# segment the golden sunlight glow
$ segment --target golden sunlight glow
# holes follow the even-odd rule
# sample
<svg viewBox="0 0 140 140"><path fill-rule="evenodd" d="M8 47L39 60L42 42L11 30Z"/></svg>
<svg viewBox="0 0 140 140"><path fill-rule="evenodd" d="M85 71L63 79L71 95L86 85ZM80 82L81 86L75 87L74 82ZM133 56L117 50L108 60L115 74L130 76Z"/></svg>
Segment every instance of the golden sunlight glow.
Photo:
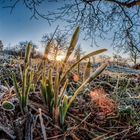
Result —
<svg viewBox="0 0 140 140"><path fill-rule="evenodd" d="M64 59L64 55L58 55L56 58L57 61L60 61Z"/></svg>

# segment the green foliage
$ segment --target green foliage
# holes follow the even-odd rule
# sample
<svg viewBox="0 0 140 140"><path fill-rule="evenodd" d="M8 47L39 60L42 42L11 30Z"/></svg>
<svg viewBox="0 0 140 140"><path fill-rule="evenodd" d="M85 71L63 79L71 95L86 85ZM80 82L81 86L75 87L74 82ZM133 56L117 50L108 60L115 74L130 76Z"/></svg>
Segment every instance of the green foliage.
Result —
<svg viewBox="0 0 140 140"><path fill-rule="evenodd" d="M80 45L78 45L78 46L75 50L74 56L76 57L76 61L80 60L82 54L83 56L84 52L82 50ZM80 62L79 64L78 62L77 67L78 76L80 76Z"/></svg>
<svg viewBox="0 0 140 140"><path fill-rule="evenodd" d="M51 46L51 42L49 41L46 46L45 48L44 55L45 59L48 59L48 55L50 51Z"/></svg>
<svg viewBox="0 0 140 140"><path fill-rule="evenodd" d="M4 101L2 104L3 109L8 110L6 111L11 111L15 109L15 107L13 103L8 101Z"/></svg>
<svg viewBox="0 0 140 140"><path fill-rule="evenodd" d="M89 58L89 61L87 63L84 74L83 79L84 80L85 80L90 76L91 72L91 63Z"/></svg>
<svg viewBox="0 0 140 140"><path fill-rule="evenodd" d="M60 119L63 120L61 123L63 126L66 115L67 112L72 103L77 96L79 93L80 95L80 93L86 85L88 83L93 80L99 75L100 75L100 74L107 66L107 64L104 64L100 66L95 72L91 74L92 75L88 77L82 84L74 93L70 100L69 101L69 102L65 99L63 103L63 108L61 109L63 113L64 114L60 117L65 117Z"/></svg>
<svg viewBox="0 0 140 140"><path fill-rule="evenodd" d="M63 75L61 79L61 81L63 81L68 73L70 73L71 70L81 62L81 61L91 57L97 55L106 51L108 50L106 49L102 49L95 51L88 54L84 56L79 60L77 61L67 70L66 71Z"/></svg>
<svg viewBox="0 0 140 140"><path fill-rule="evenodd" d="M30 90L33 85L32 84L33 77L34 75L33 71L29 69L30 53L31 55L32 44L31 46L30 42L26 48L24 63L23 71L21 70L20 70L22 81L21 85L19 85L16 79L16 77L14 73L12 75L13 82L16 93L17 98L19 99L19 103L20 103L21 110L23 113L27 112L28 108L27 110L28 97Z"/></svg>
<svg viewBox="0 0 140 140"><path fill-rule="evenodd" d="M41 91L44 103L47 105L48 105L49 109L49 112L52 113L53 109L54 100L53 102L54 96L53 86L52 75L52 69L49 70L49 75L48 79L43 76L41 80Z"/></svg>
<svg viewBox="0 0 140 140"><path fill-rule="evenodd" d="M91 81L95 78L106 68L107 64L104 64L95 71L90 77L86 78L86 79L82 84L75 92L69 101L68 98L66 94L65 94L67 87L68 83L68 79L65 77L72 71L74 67L78 65L81 61L106 51L106 49L97 50L97 51L90 53L81 58L77 61L71 66L66 70L65 71L65 66L68 62L68 60L70 56L73 52L74 50L78 39L79 33L80 28L78 27L75 31L72 37L70 45L67 51L66 56L63 62L62 61L62 65L57 65L54 69L50 68L48 74L46 78L45 74L42 75L41 84L41 89L42 97L44 102L48 107L50 112L53 116L55 122L58 123L59 123L63 126L64 124L66 115L69 108L76 97L76 96L80 94L81 90L84 88L87 83ZM53 76L53 69L56 74L54 78ZM44 71L45 73L45 70ZM59 122L58 121L59 119Z"/></svg>
<svg viewBox="0 0 140 140"><path fill-rule="evenodd" d="M72 53L73 52L78 40L80 29L80 27L77 27L72 37L69 48L68 48L66 56L64 60L64 64L65 63L67 62L69 57Z"/></svg>
<svg viewBox="0 0 140 140"><path fill-rule="evenodd" d="M126 106L124 107L120 107L119 110L119 116L122 120L123 119L131 118L131 117L134 112L131 106Z"/></svg>

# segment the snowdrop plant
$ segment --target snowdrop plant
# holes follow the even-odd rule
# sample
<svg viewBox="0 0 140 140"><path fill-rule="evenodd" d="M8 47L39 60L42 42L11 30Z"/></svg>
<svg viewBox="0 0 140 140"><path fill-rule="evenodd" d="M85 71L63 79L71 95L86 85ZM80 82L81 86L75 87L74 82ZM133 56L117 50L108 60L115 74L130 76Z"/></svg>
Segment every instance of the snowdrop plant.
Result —
<svg viewBox="0 0 140 140"><path fill-rule="evenodd" d="M15 90L17 98L18 98L20 106L22 113L26 113L28 110L27 106L28 102L28 96L30 92L31 86L32 88L32 83L34 74L32 70L29 69L30 54L31 54L32 45L33 44L29 43L26 48L24 63L23 70L21 70L21 77L22 81L20 86L16 79L16 75L13 73L12 72L12 77Z"/></svg>
<svg viewBox="0 0 140 140"><path fill-rule="evenodd" d="M48 106L50 112L53 117L55 122L58 124L58 123L62 126L64 125L65 121L66 115L70 107L74 100L81 92L87 83L93 80L94 79L106 68L107 64L104 64L100 67L93 73L87 77L86 78L86 79L81 85L73 94L73 95L69 100L65 93L69 82L67 78L67 76L81 61L91 57L97 55L106 51L106 49L103 49L92 52L84 56L78 60L68 68L67 69L65 68L67 63L68 63L69 58L73 52L77 43L80 29L81 28L77 27L72 37L69 48L68 47L67 52L64 60L63 61L61 66L56 66L55 70L51 67L48 72L47 77L45 74L45 70L44 73L42 76L41 83L41 91L44 103L44 104ZM56 73L55 78L53 75L54 71Z"/></svg>

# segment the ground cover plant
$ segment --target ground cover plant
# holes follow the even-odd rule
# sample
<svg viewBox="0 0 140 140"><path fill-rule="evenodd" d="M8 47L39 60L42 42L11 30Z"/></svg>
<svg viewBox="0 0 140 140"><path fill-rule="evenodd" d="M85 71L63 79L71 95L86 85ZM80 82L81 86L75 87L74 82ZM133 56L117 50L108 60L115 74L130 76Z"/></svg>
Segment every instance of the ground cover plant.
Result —
<svg viewBox="0 0 140 140"><path fill-rule="evenodd" d="M69 47L67 48L65 58L61 61L55 61L49 60L48 56L51 42L48 42L43 56L39 61L37 65L32 64L32 60L30 57L32 49L32 44L30 43L26 46L25 57L23 61L16 66L13 60L13 65L8 68L5 66L0 66L1 72L5 72L6 74L1 76L1 85L0 89L1 91L0 100L1 104L0 111L0 138L4 139L31 140L41 140L53 139L60 140L64 139L73 140L78 140L117 139L138 139L140 136L140 99L139 95L140 91L140 81L136 79L132 78L127 75L114 75L105 69L109 63L103 63L96 69L92 67L91 57L98 55L108 50L105 49L101 49L90 53L80 57L74 62L70 63L70 58L76 47L80 30L80 27L77 27L72 36Z"/></svg>

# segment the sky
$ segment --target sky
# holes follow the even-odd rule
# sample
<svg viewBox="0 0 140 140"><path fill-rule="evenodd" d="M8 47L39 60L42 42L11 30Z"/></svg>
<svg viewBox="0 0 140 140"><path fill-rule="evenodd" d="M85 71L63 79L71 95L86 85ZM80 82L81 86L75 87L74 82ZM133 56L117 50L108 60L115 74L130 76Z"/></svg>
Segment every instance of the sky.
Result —
<svg viewBox="0 0 140 140"><path fill-rule="evenodd" d="M49 33L53 33L55 29L57 26L58 24L60 29L63 28L64 24L63 21L58 21L49 25L47 21L48 20L42 19L41 18L38 20L34 19L30 19L31 15L31 12L26 8L22 5L18 4L14 10L13 11L11 15L10 13L10 9L6 8L1 8L3 7L1 3L0 12L0 41L1 39L5 47L8 46L13 46L17 44L21 41L28 41L32 40L35 44L39 45L39 50L42 51L41 44L40 44L41 38L44 34ZM83 50L84 51L89 52L102 48L107 48L108 50L107 55L112 55L113 51L112 47L111 46L111 42L109 41L105 41L99 40L99 48L94 45L91 48L89 41L83 41L83 32L80 36L79 43L80 43ZM55 8L59 5L56 4L55 6L51 3L48 4L43 7L42 6L42 11L46 8L48 9Z"/></svg>
<svg viewBox="0 0 140 140"><path fill-rule="evenodd" d="M10 9L4 8L0 8L0 38L3 42L6 46L7 45L10 43L12 45L16 44L20 41L28 40L32 40L34 42L38 44L41 39L42 35L48 32L52 32L55 27L53 27L58 25L54 25L50 27L47 21L42 19L37 20L35 19L30 20L31 15L30 11L23 6L18 5L13 11L11 15L10 13Z"/></svg>

